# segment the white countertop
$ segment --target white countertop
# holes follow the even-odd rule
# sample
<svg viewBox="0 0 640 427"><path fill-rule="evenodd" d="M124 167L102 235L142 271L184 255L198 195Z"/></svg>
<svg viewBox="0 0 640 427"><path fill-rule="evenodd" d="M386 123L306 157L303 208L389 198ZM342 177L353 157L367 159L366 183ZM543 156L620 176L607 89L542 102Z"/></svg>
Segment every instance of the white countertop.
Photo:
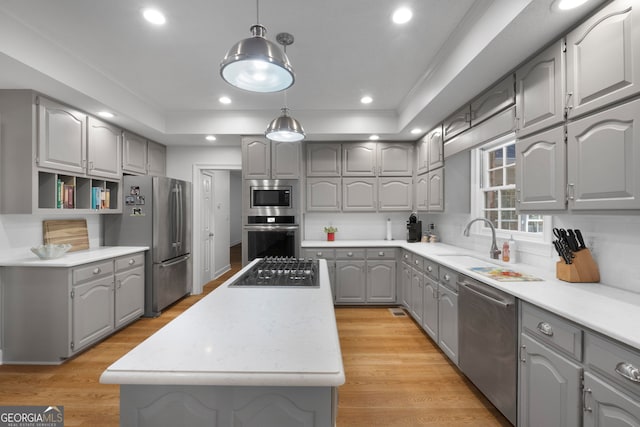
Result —
<svg viewBox="0 0 640 427"><path fill-rule="evenodd" d="M130 384L233 385L240 386L338 386L344 384L345 378L326 261L321 260L320 288L228 287L231 283L254 263L249 265L109 367L100 378L101 383Z"/></svg>
<svg viewBox="0 0 640 427"><path fill-rule="evenodd" d="M438 263L507 292L516 297L557 314L628 345L640 350L640 294L597 283L569 283L556 279L555 274L520 263L510 264L495 260L491 260L488 256L457 247L441 243L411 243L401 240L346 240L333 242L323 241L302 241L302 248L387 247L396 247L406 249L421 256L429 258ZM545 280L538 282L503 282L494 280L468 269L469 265L447 254L467 254L480 259L521 273L529 274ZM473 267L484 266L481 261Z"/></svg>
<svg viewBox="0 0 640 427"><path fill-rule="evenodd" d="M148 250L148 246L124 246L110 247L104 246L85 250L65 253L62 257L48 260L43 260L34 254L0 258L0 267L72 267L92 262L131 254Z"/></svg>

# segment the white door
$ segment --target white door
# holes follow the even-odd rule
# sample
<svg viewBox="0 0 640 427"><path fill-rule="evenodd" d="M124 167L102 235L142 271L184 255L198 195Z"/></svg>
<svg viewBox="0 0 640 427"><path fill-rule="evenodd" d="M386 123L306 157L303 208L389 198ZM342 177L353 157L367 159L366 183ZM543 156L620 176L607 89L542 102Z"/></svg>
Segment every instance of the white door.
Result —
<svg viewBox="0 0 640 427"><path fill-rule="evenodd" d="M218 170L214 172L213 181L213 194L212 213L214 217L213 224L213 231L215 235L215 240L213 246L214 255L213 272L214 277L218 277L230 269L230 174L228 170Z"/></svg>
<svg viewBox="0 0 640 427"><path fill-rule="evenodd" d="M201 205L201 214L200 218L201 228L201 240L202 244L201 257L201 280L204 285L214 278L213 277L214 254L213 247L214 240L212 206L213 202L212 183L212 177L205 173L201 173Z"/></svg>

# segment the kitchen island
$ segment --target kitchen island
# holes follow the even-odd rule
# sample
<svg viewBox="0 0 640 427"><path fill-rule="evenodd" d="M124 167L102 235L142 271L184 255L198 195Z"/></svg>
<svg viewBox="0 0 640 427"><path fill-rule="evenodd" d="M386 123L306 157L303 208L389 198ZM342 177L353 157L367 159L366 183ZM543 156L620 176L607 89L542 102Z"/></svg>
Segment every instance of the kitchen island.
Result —
<svg viewBox="0 0 640 427"><path fill-rule="evenodd" d="M337 387L343 384L345 379L326 262L320 261L320 286L304 288L286 287L229 287L232 283L253 265L255 261L113 364L101 375L100 382L108 384L120 384L120 419L123 426L227 425L250 426L334 426L337 408Z"/></svg>

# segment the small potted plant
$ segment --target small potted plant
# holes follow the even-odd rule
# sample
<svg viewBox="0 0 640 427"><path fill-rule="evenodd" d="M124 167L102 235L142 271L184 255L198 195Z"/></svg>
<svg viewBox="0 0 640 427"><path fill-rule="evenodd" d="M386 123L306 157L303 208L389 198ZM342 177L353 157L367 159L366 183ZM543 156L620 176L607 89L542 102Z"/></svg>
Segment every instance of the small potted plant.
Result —
<svg viewBox="0 0 640 427"><path fill-rule="evenodd" d="M334 241L335 239L335 234L338 230L337 227L329 226L328 227L324 227L324 232L327 233L327 241Z"/></svg>

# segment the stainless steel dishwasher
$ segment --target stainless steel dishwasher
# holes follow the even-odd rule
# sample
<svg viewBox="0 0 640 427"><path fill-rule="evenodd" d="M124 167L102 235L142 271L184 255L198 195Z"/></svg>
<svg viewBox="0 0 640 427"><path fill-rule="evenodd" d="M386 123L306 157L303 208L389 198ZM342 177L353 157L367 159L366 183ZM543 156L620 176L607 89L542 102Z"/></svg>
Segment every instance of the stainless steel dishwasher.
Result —
<svg viewBox="0 0 640 427"><path fill-rule="evenodd" d="M517 397L517 326L516 299L511 295L463 275L459 275L459 366L462 371L490 401L512 424L516 425Z"/></svg>

